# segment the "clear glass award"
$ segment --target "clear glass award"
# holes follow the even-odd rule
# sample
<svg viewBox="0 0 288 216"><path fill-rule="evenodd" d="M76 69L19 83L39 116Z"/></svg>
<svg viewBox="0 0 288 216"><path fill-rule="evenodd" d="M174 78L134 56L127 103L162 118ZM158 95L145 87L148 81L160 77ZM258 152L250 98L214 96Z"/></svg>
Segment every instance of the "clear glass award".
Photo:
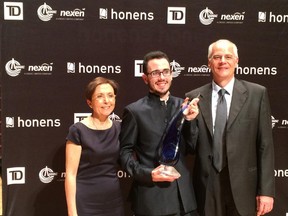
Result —
<svg viewBox="0 0 288 216"><path fill-rule="evenodd" d="M171 176L176 178L180 177L180 174L174 167L177 163L179 159L179 146L181 139L181 132L184 121L184 113L183 115L184 110L188 107L189 102L184 106L172 117L167 126L160 142L159 155L160 156L159 163L163 165L163 170L161 170L161 174L168 176Z"/></svg>

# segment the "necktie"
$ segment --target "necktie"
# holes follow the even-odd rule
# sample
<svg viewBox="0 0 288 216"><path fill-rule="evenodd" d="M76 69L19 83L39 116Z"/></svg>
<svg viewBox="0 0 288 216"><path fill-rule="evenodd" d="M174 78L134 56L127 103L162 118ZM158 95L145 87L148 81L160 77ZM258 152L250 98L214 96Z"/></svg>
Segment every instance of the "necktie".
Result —
<svg viewBox="0 0 288 216"><path fill-rule="evenodd" d="M227 106L226 101L224 96L226 92L226 90L224 89L220 89L218 93L219 97L217 105L216 114L215 124L214 127L213 148L213 163L218 172L220 172L226 164L226 153L225 138L226 130L225 132L226 127L227 117Z"/></svg>

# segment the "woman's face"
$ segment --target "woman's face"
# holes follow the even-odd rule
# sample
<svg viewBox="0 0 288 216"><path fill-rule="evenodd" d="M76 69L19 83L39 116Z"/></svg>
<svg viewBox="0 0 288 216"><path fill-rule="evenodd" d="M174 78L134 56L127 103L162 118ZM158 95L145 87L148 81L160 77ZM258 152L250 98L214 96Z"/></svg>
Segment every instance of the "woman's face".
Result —
<svg viewBox="0 0 288 216"><path fill-rule="evenodd" d="M93 112L93 116L100 118L98 119L105 118L106 118L111 114L115 107L116 95L114 94L114 90L112 86L110 84L104 83L106 84L101 84L97 86L92 96L92 100L87 100L88 105L92 108Z"/></svg>

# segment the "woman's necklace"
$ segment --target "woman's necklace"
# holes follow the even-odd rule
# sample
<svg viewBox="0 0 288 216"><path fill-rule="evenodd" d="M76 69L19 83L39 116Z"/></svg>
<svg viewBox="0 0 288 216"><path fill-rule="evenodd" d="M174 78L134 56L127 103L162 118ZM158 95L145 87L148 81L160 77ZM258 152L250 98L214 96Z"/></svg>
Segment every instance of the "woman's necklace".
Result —
<svg viewBox="0 0 288 216"><path fill-rule="evenodd" d="M111 123L112 123L110 119L108 118L103 122L102 122L98 119L91 116L90 115L91 122L94 128L97 129L102 130L107 129L111 127Z"/></svg>

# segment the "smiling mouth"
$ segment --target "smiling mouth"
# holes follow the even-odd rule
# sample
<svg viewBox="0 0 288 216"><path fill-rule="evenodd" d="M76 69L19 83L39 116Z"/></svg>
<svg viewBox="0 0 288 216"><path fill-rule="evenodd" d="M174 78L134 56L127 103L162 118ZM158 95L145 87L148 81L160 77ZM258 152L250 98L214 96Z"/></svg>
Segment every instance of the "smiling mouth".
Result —
<svg viewBox="0 0 288 216"><path fill-rule="evenodd" d="M221 70L228 70L230 68L224 67L221 67L217 69Z"/></svg>
<svg viewBox="0 0 288 216"><path fill-rule="evenodd" d="M168 83L166 82L157 82L157 85L166 85Z"/></svg>

